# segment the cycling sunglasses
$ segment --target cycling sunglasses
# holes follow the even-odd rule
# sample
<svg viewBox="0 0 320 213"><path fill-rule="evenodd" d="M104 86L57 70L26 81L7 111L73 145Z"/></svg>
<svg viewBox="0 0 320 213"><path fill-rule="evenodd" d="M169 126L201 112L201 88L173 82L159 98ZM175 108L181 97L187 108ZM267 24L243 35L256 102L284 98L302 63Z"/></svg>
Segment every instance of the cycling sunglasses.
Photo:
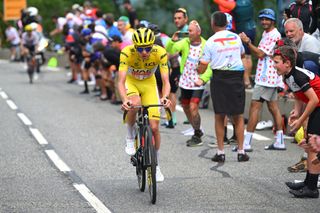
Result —
<svg viewBox="0 0 320 213"><path fill-rule="evenodd" d="M152 46L147 46L149 47L136 47L136 49L139 53L143 53L141 52L146 51L148 53L152 50Z"/></svg>

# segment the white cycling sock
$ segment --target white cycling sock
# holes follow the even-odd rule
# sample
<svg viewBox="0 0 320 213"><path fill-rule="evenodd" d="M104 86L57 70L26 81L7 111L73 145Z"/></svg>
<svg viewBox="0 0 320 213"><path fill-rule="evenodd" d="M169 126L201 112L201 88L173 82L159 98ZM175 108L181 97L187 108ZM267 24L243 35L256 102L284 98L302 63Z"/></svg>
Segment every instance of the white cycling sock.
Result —
<svg viewBox="0 0 320 213"><path fill-rule="evenodd" d="M251 146L251 142L253 134L252 132L246 132L245 136L244 145L246 147Z"/></svg>
<svg viewBox="0 0 320 213"><path fill-rule="evenodd" d="M127 134L127 138L133 139L135 136L135 126L134 125L132 126L127 124L127 131L128 129Z"/></svg>
<svg viewBox="0 0 320 213"><path fill-rule="evenodd" d="M159 155L159 150L156 150L157 160L159 166L159 159L160 153Z"/></svg>
<svg viewBox="0 0 320 213"><path fill-rule="evenodd" d="M217 149L217 153L218 155L225 154L224 150L221 150Z"/></svg>
<svg viewBox="0 0 320 213"><path fill-rule="evenodd" d="M245 154L245 153L244 149L240 150L239 148L238 153L239 154Z"/></svg>
<svg viewBox="0 0 320 213"><path fill-rule="evenodd" d="M278 130L276 133L276 145L279 146L285 146L284 141L283 134L283 130Z"/></svg>

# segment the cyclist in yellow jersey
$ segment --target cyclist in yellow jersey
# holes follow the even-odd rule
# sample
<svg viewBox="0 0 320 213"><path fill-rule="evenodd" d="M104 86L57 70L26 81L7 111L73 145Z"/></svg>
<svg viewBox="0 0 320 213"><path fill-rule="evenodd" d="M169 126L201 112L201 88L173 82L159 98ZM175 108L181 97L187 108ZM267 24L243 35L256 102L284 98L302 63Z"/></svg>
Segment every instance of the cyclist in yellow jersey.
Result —
<svg viewBox="0 0 320 213"><path fill-rule="evenodd" d="M123 49L120 55L119 78L118 88L123 103L122 108L128 111L126 123L128 131L126 139L126 146L125 150L128 155L135 155L135 149L134 144L135 130L134 126L135 122L136 110L129 108L132 106L139 105L162 104L166 107L170 106L170 102L167 98L170 92L170 88L166 50L158 45L154 45L155 37L151 29L144 28L138 28L133 34L132 39L134 44L128 46ZM148 109L149 113L150 124L155 141L155 148L157 153L158 165L159 163L160 135L159 129L160 111L161 109L153 107ZM156 79L154 73L159 65L163 84L162 95L164 95L160 98L157 88ZM156 178L158 182L164 181L164 179L159 166L157 166Z"/></svg>

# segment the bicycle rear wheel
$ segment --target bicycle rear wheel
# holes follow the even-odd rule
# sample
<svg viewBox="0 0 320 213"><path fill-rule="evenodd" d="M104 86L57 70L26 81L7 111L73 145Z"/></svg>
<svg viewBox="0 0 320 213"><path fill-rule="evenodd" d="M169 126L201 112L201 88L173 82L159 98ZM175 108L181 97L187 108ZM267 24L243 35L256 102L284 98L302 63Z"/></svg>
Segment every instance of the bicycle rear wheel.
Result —
<svg viewBox="0 0 320 213"><path fill-rule="evenodd" d="M144 192L145 188L146 180L146 171L143 165L143 154L141 150L140 143L140 134L138 131L135 140L135 147L137 151L135 156L137 160L136 171L137 178L138 182L138 186L141 192Z"/></svg>
<svg viewBox="0 0 320 213"><path fill-rule="evenodd" d="M150 200L152 204L156 203L157 190L156 177L156 163L157 165L156 158L155 147L154 147L152 139L153 139L152 135L152 131L150 127L149 126L144 129L144 139L145 139L144 143L145 147L144 152L145 162L147 166L147 181L149 190Z"/></svg>
<svg viewBox="0 0 320 213"><path fill-rule="evenodd" d="M29 78L29 83L32 84L33 82L34 67L32 65L28 65L28 70L27 70Z"/></svg>

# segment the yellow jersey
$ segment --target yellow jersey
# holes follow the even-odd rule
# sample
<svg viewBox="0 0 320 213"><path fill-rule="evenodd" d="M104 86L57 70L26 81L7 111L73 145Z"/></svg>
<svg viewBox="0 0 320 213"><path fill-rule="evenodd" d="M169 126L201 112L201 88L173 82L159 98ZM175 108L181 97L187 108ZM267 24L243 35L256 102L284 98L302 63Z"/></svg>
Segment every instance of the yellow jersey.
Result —
<svg viewBox="0 0 320 213"><path fill-rule="evenodd" d="M163 72L168 73L167 54L165 49L158 45L153 45L150 55L147 60L142 59L134 46L135 45L129 45L122 50L120 56L120 63L119 70L120 72L125 71L131 77L138 80L143 80L152 77L159 66L161 74Z"/></svg>

